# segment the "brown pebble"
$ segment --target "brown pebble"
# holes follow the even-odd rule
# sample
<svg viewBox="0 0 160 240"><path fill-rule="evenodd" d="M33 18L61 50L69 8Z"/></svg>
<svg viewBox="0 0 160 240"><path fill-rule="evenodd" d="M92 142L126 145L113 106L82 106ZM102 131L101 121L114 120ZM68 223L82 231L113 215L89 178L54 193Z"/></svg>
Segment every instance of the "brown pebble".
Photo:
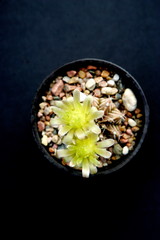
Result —
<svg viewBox="0 0 160 240"><path fill-rule="evenodd" d="M120 141L122 143L127 143L128 141L128 139L121 138Z"/></svg>
<svg viewBox="0 0 160 240"><path fill-rule="evenodd" d="M103 70L101 74L102 77L107 78L108 77L110 73L106 70Z"/></svg>
<svg viewBox="0 0 160 240"><path fill-rule="evenodd" d="M140 128L136 126L134 127L132 127L132 131L135 132L139 131Z"/></svg>
<svg viewBox="0 0 160 240"><path fill-rule="evenodd" d="M97 97L101 97L101 93L100 89L96 88L93 92L94 92L94 96Z"/></svg>
<svg viewBox="0 0 160 240"><path fill-rule="evenodd" d="M86 74L84 71L80 70L78 73L78 76L83 79L85 78Z"/></svg>
<svg viewBox="0 0 160 240"><path fill-rule="evenodd" d="M60 98L61 98L65 96L65 94L66 93L62 92L59 94Z"/></svg>
<svg viewBox="0 0 160 240"><path fill-rule="evenodd" d="M120 99L117 101L121 104L123 102L122 99Z"/></svg>
<svg viewBox="0 0 160 240"><path fill-rule="evenodd" d="M101 75L101 71L100 70L96 70L96 72L95 70L96 76L100 76Z"/></svg>
<svg viewBox="0 0 160 240"><path fill-rule="evenodd" d="M131 112L127 112L126 115L128 118L132 118L132 113Z"/></svg>
<svg viewBox="0 0 160 240"><path fill-rule="evenodd" d="M141 111L141 110L137 108L135 111L135 114L139 114Z"/></svg>
<svg viewBox="0 0 160 240"><path fill-rule="evenodd" d="M125 145L128 147L131 147L132 144L129 142Z"/></svg>
<svg viewBox="0 0 160 240"><path fill-rule="evenodd" d="M45 125L44 122L40 121L39 120L37 124L38 126L38 131L41 132L45 129Z"/></svg>
<svg viewBox="0 0 160 240"><path fill-rule="evenodd" d="M68 70L67 75L68 77L72 77L76 75L77 72L73 70L69 71Z"/></svg>
<svg viewBox="0 0 160 240"><path fill-rule="evenodd" d="M72 90L76 89L76 86L74 85L65 84L64 87L64 91L67 92L74 91Z"/></svg>
<svg viewBox="0 0 160 240"><path fill-rule="evenodd" d="M50 125L50 122L49 121L45 121L45 125L48 126Z"/></svg>
<svg viewBox="0 0 160 240"><path fill-rule="evenodd" d="M90 72L86 72L86 78L92 78L93 76Z"/></svg>
<svg viewBox="0 0 160 240"><path fill-rule="evenodd" d="M98 86L102 87L106 87L107 86L107 82L106 81L102 81L98 83Z"/></svg>
<svg viewBox="0 0 160 240"><path fill-rule="evenodd" d="M107 162L108 164L112 164L112 161L108 160Z"/></svg>
<svg viewBox="0 0 160 240"><path fill-rule="evenodd" d="M58 82L54 84L51 90L54 95L57 96L62 92L64 85L63 81L61 80L58 81Z"/></svg>
<svg viewBox="0 0 160 240"><path fill-rule="evenodd" d="M122 125L124 126L120 126L119 128L121 132L125 132L126 130L126 126Z"/></svg>
<svg viewBox="0 0 160 240"><path fill-rule="evenodd" d="M42 116L40 119L40 121L43 121L44 123L45 119L46 121L45 116Z"/></svg>
<svg viewBox="0 0 160 240"><path fill-rule="evenodd" d="M47 115L45 118L47 121L50 121L50 116Z"/></svg>
<svg viewBox="0 0 160 240"><path fill-rule="evenodd" d="M125 126L129 125L128 124L128 120L125 120L124 123Z"/></svg>
<svg viewBox="0 0 160 240"><path fill-rule="evenodd" d="M128 134L124 133L123 132L122 136L124 139L128 139L130 136Z"/></svg>
<svg viewBox="0 0 160 240"><path fill-rule="evenodd" d="M96 70L98 68L95 66L90 65L86 68L89 70Z"/></svg>
<svg viewBox="0 0 160 240"><path fill-rule="evenodd" d="M52 153L55 151L54 148L50 147L49 148L49 152Z"/></svg>
<svg viewBox="0 0 160 240"><path fill-rule="evenodd" d="M46 99L50 101L53 100L53 96L51 95L47 95Z"/></svg>
<svg viewBox="0 0 160 240"><path fill-rule="evenodd" d="M139 113L139 114L136 115L137 118L141 118L143 115Z"/></svg>

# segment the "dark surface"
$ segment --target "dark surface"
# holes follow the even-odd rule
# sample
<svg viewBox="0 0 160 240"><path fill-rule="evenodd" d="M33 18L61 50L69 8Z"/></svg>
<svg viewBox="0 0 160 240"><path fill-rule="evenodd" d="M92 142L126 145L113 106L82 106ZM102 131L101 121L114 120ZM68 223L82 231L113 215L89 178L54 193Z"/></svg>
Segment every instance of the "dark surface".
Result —
<svg viewBox="0 0 160 240"><path fill-rule="evenodd" d="M6 190L13 193L12 198L17 197L17 193L24 193L30 198L30 202L34 201L33 195L43 195L36 201L36 206L44 196L48 204L42 204L38 214L42 214L42 207L50 206L50 211L56 208L60 211L58 215L52 215L52 219L56 220L62 229L68 224L66 233L70 232L75 228L82 237L86 236L87 229L90 235L95 232L100 236L104 232L106 240L110 233L112 239L160 239L159 229L160 225L160 152L159 144L160 116L159 106L160 98L160 73L159 69L160 59L160 4L158 0L114 0L110 1L104 0L100 1L96 0L81 1L71 0L66 1L44 0L37 0L33 1L27 0L0 0L0 86L1 92L0 96L1 138L0 179L1 191ZM32 140L30 124L30 115L31 103L37 88L43 79L55 69L70 61L88 57L104 59L115 63L123 67L135 77L143 89L148 100L151 112L151 122L147 138L143 147L132 164L118 173L106 178L100 178L96 181L72 179L66 176L62 176L46 161L42 158ZM23 205L25 209L28 203ZM88 223L92 223L89 229ZM68 221L69 215L72 220ZM78 221L82 216L82 221Z"/></svg>

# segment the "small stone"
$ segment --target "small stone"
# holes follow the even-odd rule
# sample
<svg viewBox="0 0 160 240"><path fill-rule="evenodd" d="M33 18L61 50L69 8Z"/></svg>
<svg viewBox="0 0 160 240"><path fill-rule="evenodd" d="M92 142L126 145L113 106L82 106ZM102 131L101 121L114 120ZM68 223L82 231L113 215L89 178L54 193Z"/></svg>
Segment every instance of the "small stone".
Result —
<svg viewBox="0 0 160 240"><path fill-rule="evenodd" d="M115 81L118 81L119 79L119 75L117 74L116 73L113 77L114 82Z"/></svg>
<svg viewBox="0 0 160 240"><path fill-rule="evenodd" d="M46 121L44 122L46 126L49 126L50 125L50 121Z"/></svg>
<svg viewBox="0 0 160 240"><path fill-rule="evenodd" d="M37 115L39 118L43 116L43 113L39 111Z"/></svg>
<svg viewBox="0 0 160 240"><path fill-rule="evenodd" d="M44 122L40 121L38 121L37 125L38 123L38 131L41 132L45 129L45 125Z"/></svg>
<svg viewBox="0 0 160 240"><path fill-rule="evenodd" d="M81 85L82 90L85 91L86 87L85 82L82 82Z"/></svg>
<svg viewBox="0 0 160 240"><path fill-rule="evenodd" d="M115 144L113 148L113 152L117 155L121 155L122 153L122 146L121 148L120 144Z"/></svg>
<svg viewBox="0 0 160 240"><path fill-rule="evenodd" d="M103 70L101 74L102 77L107 78L110 74L107 70Z"/></svg>
<svg viewBox="0 0 160 240"><path fill-rule="evenodd" d="M64 82L68 83L70 79L70 77L66 76L64 76L63 79Z"/></svg>
<svg viewBox="0 0 160 240"><path fill-rule="evenodd" d="M137 105L137 100L132 90L128 88L127 88L124 93L122 97L124 107L129 111L134 111L136 109Z"/></svg>
<svg viewBox="0 0 160 240"><path fill-rule="evenodd" d="M129 118L128 120L128 124L132 127L135 127L137 125L136 121L132 120L134 119Z"/></svg>
<svg viewBox="0 0 160 240"><path fill-rule="evenodd" d="M107 83L108 86L113 87L115 85L115 81L111 79L111 81L110 79Z"/></svg>
<svg viewBox="0 0 160 240"><path fill-rule="evenodd" d="M138 114L142 111L140 109L136 108L135 113L136 114Z"/></svg>
<svg viewBox="0 0 160 240"><path fill-rule="evenodd" d="M69 71L68 70L67 75L68 77L72 77L76 75L77 72L73 70Z"/></svg>
<svg viewBox="0 0 160 240"><path fill-rule="evenodd" d="M59 138L58 135L54 135L52 138L52 142L55 143L57 143Z"/></svg>
<svg viewBox="0 0 160 240"><path fill-rule="evenodd" d="M104 81L99 82L98 85L100 87L105 87L109 84L107 82L103 80Z"/></svg>
<svg viewBox="0 0 160 240"><path fill-rule="evenodd" d="M80 70L78 73L78 76L83 79L86 77L86 73L84 71Z"/></svg>
<svg viewBox="0 0 160 240"><path fill-rule="evenodd" d="M132 131L135 132L139 131L140 128L136 126L134 127L132 127Z"/></svg>
<svg viewBox="0 0 160 240"><path fill-rule="evenodd" d="M118 100L122 99L121 98L121 94L117 93L116 92L115 98Z"/></svg>
<svg viewBox="0 0 160 240"><path fill-rule="evenodd" d="M102 87L102 91L101 89L102 94L111 95L113 95L117 93L118 91L118 89L116 88L108 87L104 87L103 89Z"/></svg>
<svg viewBox="0 0 160 240"><path fill-rule="evenodd" d="M93 78L89 79L86 83L86 87L87 89L92 91L95 87L96 83L94 79Z"/></svg>
<svg viewBox="0 0 160 240"><path fill-rule="evenodd" d="M100 98L101 97L101 93L100 89L96 88L94 91L94 96Z"/></svg>
<svg viewBox="0 0 160 240"><path fill-rule="evenodd" d="M99 76L101 77L98 77L94 78L94 79L96 83L101 83L99 82L103 81L103 77Z"/></svg>
<svg viewBox="0 0 160 240"><path fill-rule="evenodd" d="M56 150L52 147L49 147L49 149L48 149L50 153L56 152L54 151Z"/></svg>
<svg viewBox="0 0 160 240"><path fill-rule="evenodd" d="M122 134L122 138L127 139L131 137L127 134L125 133L124 133Z"/></svg>
<svg viewBox="0 0 160 240"><path fill-rule="evenodd" d="M54 98L53 97L52 95L47 95L46 99L50 101Z"/></svg>
<svg viewBox="0 0 160 240"><path fill-rule="evenodd" d="M48 116L45 117L47 121L50 121L50 116L46 115Z"/></svg>
<svg viewBox="0 0 160 240"><path fill-rule="evenodd" d="M93 76L90 72L86 72L86 76L87 80L88 78L92 78Z"/></svg>
<svg viewBox="0 0 160 240"><path fill-rule="evenodd" d="M49 104L45 102L43 102L39 104L40 108L43 109Z"/></svg>
<svg viewBox="0 0 160 240"><path fill-rule="evenodd" d="M96 70L98 68L95 66L90 65L86 68L89 70Z"/></svg>
<svg viewBox="0 0 160 240"><path fill-rule="evenodd" d="M122 151L123 155L127 155L129 151L129 148L126 146L124 146Z"/></svg>
<svg viewBox="0 0 160 240"><path fill-rule="evenodd" d="M46 101L46 96L42 96L42 100L45 101Z"/></svg>
<svg viewBox="0 0 160 240"><path fill-rule="evenodd" d="M89 90L85 90L84 92L87 96L88 94L89 96L90 92Z"/></svg>
<svg viewBox="0 0 160 240"><path fill-rule="evenodd" d="M64 85L63 81L61 80L58 81L58 82L54 84L51 90L54 95L57 96L62 92Z"/></svg>
<svg viewBox="0 0 160 240"><path fill-rule="evenodd" d="M130 140L122 138L121 138L120 141L120 143L126 143Z"/></svg>
<svg viewBox="0 0 160 240"><path fill-rule="evenodd" d="M65 94L66 93L62 92L59 94L60 98L61 98L65 96Z"/></svg>
<svg viewBox="0 0 160 240"><path fill-rule="evenodd" d="M44 110L44 114L47 115L51 112L51 111L50 107L46 107Z"/></svg>
<svg viewBox="0 0 160 240"><path fill-rule="evenodd" d="M126 115L128 118L132 118L132 113L128 111L127 110Z"/></svg>
<svg viewBox="0 0 160 240"><path fill-rule="evenodd" d="M100 76L101 75L101 71L97 69L95 72L96 74L96 76Z"/></svg>
<svg viewBox="0 0 160 240"><path fill-rule="evenodd" d="M79 81L79 77L74 77L70 78L69 83L68 81L69 84L78 83Z"/></svg>
<svg viewBox="0 0 160 240"><path fill-rule="evenodd" d="M131 130L129 127L126 131L127 134L132 136L133 134L132 130Z"/></svg>
<svg viewBox="0 0 160 240"><path fill-rule="evenodd" d="M41 143L45 146L49 145L48 144L48 137L46 135L43 135L42 139L41 137Z"/></svg>
<svg viewBox="0 0 160 240"><path fill-rule="evenodd" d="M67 92L74 91L72 90L76 89L76 86L67 84L65 84L64 87L64 91Z"/></svg>
<svg viewBox="0 0 160 240"><path fill-rule="evenodd" d="M139 113L139 114L136 115L137 118L141 118L143 115Z"/></svg>

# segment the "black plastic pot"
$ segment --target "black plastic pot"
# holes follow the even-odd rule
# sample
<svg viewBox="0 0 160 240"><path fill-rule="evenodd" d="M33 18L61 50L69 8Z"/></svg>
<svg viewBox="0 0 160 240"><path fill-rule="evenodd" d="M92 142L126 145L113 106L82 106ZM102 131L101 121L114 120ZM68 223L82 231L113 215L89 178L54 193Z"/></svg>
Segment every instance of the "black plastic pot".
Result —
<svg viewBox="0 0 160 240"><path fill-rule="evenodd" d="M37 123L38 119L37 114L39 107L39 103L42 102L42 97L49 88L50 83L57 77L65 75L67 71L71 70L75 70L89 65L93 65L99 67L104 67L120 75L121 78L126 88L131 88L135 94L138 101L138 107L142 109L143 115L143 126L140 130L136 141L136 145L134 150L127 155L122 157L118 161L114 161L111 165L101 168L99 168L97 174L92 176L100 175L104 175L109 174L118 170L124 166L132 160L135 156L141 147L146 135L149 123L149 107L146 98L142 89L136 80L127 71L115 64L104 60L96 59L82 59L80 60L74 61L63 66L59 68L53 72L47 77L43 81L38 89L32 104L31 120L33 137L41 153L43 154L44 158L51 162L57 169L57 170L61 170L69 174L76 176L82 176L81 171L75 169L61 164L60 161L55 158L51 157L47 150L41 143L40 136L37 127Z"/></svg>

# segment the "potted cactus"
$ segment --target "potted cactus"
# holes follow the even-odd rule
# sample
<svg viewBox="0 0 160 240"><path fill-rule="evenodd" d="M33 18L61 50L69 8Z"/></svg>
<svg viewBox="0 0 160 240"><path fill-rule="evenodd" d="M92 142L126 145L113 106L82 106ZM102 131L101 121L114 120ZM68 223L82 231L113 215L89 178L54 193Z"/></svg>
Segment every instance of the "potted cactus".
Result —
<svg viewBox="0 0 160 240"><path fill-rule="evenodd" d="M132 159L139 149L147 131L148 123L148 115L149 111L146 99L142 90L134 78L123 69L113 64L102 60L86 59L73 62L62 67L50 75L41 85L35 98L32 109L32 120L33 132L35 139L44 155L56 166L69 172L87 178L92 175L112 172L120 168Z"/></svg>

